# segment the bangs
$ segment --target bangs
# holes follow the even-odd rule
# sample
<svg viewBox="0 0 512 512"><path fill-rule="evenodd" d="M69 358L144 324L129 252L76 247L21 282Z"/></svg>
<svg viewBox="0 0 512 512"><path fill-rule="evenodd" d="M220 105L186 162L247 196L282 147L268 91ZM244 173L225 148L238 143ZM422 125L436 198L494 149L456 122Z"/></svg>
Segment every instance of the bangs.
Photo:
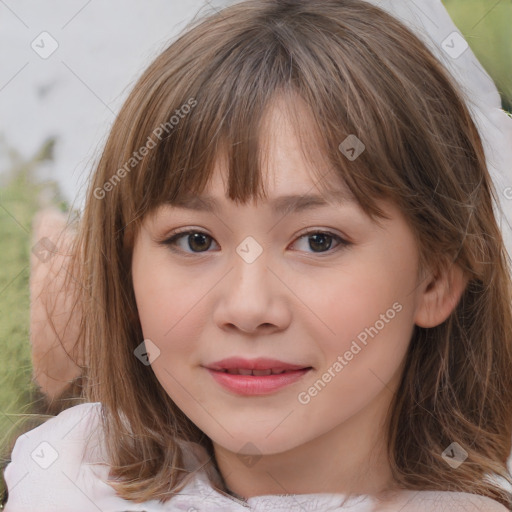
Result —
<svg viewBox="0 0 512 512"><path fill-rule="evenodd" d="M140 98L146 105L140 108L140 125L146 127L136 143L154 139L155 146L138 166L135 177L130 182L126 200L131 203L126 224L135 219L141 222L145 215L163 204L177 204L182 198L201 194L209 182L216 166L221 163L227 174L226 197L241 204L253 199L267 199L263 176L268 168L267 156L272 132L269 125L272 110L279 104L295 130L304 159L313 173L312 180L321 192L329 194L343 186L370 217L387 217L376 204L376 199L392 195L389 186L392 164L387 157L387 148L379 147L382 137L375 136L382 110L377 97L372 97L353 63L359 61L336 44L338 56L336 62L327 57L324 45L333 45L327 34L300 35L274 17L241 32L232 27L232 33L222 37L222 43L213 48L204 34L193 38L197 54L192 59L188 33L169 48L166 60L158 69L150 68L145 80L158 83L149 97ZM360 155L351 161L339 148L353 141L365 148ZM154 136L158 127L166 127L160 141ZM389 128L380 132L391 135ZM151 75L159 72L158 79Z"/></svg>
<svg viewBox="0 0 512 512"><path fill-rule="evenodd" d="M201 122L191 118L183 124L183 138L181 142L166 140L167 148L155 156L157 161L152 168L164 171L150 189L143 194L153 198L151 208L155 209L164 204L176 205L188 198L201 195L210 182L214 172L224 172L227 197L240 205L252 200L265 200L269 197L265 185L267 176L272 173L270 158L277 132L284 122L291 126L298 141L298 147L313 184L311 188L316 188L327 197L340 195L351 199L355 199L342 176L349 172L348 165L335 167L328 157L327 140L304 101L294 90L281 89L275 91L274 96L268 98L266 104L254 106L250 110L241 102L234 104L228 117L218 124L214 119ZM211 139L205 126L212 126L214 134ZM218 111L217 105L208 105L208 111ZM184 140L192 141L186 146ZM173 161L180 158L182 163Z"/></svg>
<svg viewBox="0 0 512 512"><path fill-rule="evenodd" d="M375 31L368 31L368 7L362 2L353 2L344 19L322 19L322 30L308 20L307 4L288 5L284 12L276 2L234 5L190 29L167 48L147 70L124 105L113 131L119 139L111 141L116 161L105 163L104 168L120 168L133 161L134 169L115 192L120 194L117 224L124 233L125 247L129 247L145 216L163 204L174 204L203 192L219 163L226 174L226 197L239 204L267 198L264 175L268 167L267 157L272 131L268 125L274 107L279 104L296 133L304 159L320 192L329 194L342 187L373 221L388 217L378 203L381 198L394 203L409 217L429 218L432 195L453 196L453 182L438 179L439 174L452 175L452 169L461 165L462 155L473 152L464 136L466 128L453 130L449 106L462 103L434 57L428 54L422 42L384 11L373 10ZM236 23L237 9L256 10ZM432 237L438 237L439 230L433 226ZM455 199L467 202L466 193ZM411 42L405 48L403 37Z"/></svg>

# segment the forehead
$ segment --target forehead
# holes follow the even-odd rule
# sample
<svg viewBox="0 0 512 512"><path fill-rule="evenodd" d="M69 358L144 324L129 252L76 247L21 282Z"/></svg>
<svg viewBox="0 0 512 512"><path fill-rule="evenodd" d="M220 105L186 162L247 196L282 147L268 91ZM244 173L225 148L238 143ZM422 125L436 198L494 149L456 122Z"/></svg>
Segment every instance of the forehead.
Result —
<svg viewBox="0 0 512 512"><path fill-rule="evenodd" d="M317 208L349 206L359 209L357 201L344 181L322 150L318 140L319 134L312 134L312 125L309 112L298 103L293 113L283 101L276 101L267 110L262 122L259 141L259 169L262 191L248 198L247 203L253 203L254 207L266 210L273 216L280 217L290 213L299 213ZM237 172L236 166L230 169L226 150L230 146L221 146L215 158L211 174L202 190L183 190L171 200L164 200L140 221L151 221L178 209L194 212L206 212L217 216L239 205L239 201L233 200L228 196L229 175ZM226 141L226 144L236 145L239 141Z"/></svg>
<svg viewBox="0 0 512 512"><path fill-rule="evenodd" d="M296 95L291 102L290 97L276 96L263 113L256 139L248 138L247 134L221 139L212 162L211 173L201 186L188 189L184 183L180 191L160 200L149 213L149 217L178 209L216 214L251 203L257 208L268 210L270 214L280 216L290 213L298 213L316 208L345 206L361 208L345 182L339 169L333 167L319 129L314 129L315 124L307 105ZM239 144L259 150L251 155L251 163L256 165L248 173L246 168L239 168L240 160L228 160ZM259 186L243 198L229 196L229 184L238 181L241 189L249 190L253 181L258 177L250 172L259 173Z"/></svg>
<svg viewBox="0 0 512 512"><path fill-rule="evenodd" d="M333 180L329 181L331 186L321 186L305 168L293 167L293 174L289 168L282 166L275 166L268 171L270 178L264 186L268 197L258 202L270 206L273 212L282 214L290 210L301 211L317 207L350 203L354 205L355 199L346 186L341 184L332 187ZM227 185L224 171L219 165L214 171L212 178L202 195L191 194L182 196L173 202L173 206L199 211L215 213L222 209L224 205L231 201L227 196ZM292 179L286 179L289 174L292 174Z"/></svg>
<svg viewBox="0 0 512 512"><path fill-rule="evenodd" d="M291 116L290 105L281 99L274 102L267 112L262 124L262 137L260 149L261 167L261 175L265 192L271 198L286 196L323 196L324 201L351 201L355 198L340 176L320 149L321 145L314 142L320 135L311 131L312 124L309 112L299 100L295 106L295 110ZM220 156L216 162L212 175L204 191L204 195L227 201L226 194L228 186L228 169L226 159ZM276 202L277 206L286 205L286 201ZM316 199L309 199L309 203L313 203ZM182 199L187 202L189 196Z"/></svg>

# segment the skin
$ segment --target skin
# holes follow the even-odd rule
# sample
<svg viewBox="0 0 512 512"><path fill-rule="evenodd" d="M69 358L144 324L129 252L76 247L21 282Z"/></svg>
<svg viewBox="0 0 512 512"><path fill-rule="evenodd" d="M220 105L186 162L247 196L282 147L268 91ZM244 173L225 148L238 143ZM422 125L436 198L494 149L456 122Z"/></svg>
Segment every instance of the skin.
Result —
<svg viewBox="0 0 512 512"><path fill-rule="evenodd" d="M414 325L432 327L444 321L458 302L465 284L461 271L455 266L441 273L419 277L417 244L404 216L391 204L382 203L391 219L377 226L355 203L346 201L297 213L273 214L268 202L237 205L225 197L225 171L220 162L206 192L218 199L223 208L217 215L164 205L146 218L135 242L132 262L133 284L143 332L161 351L151 366L161 385L188 417L212 439L220 472L230 490L243 497L273 494L345 493L350 492L381 495L393 486L385 445L385 415L398 384ZM299 381L266 396L239 396L219 386L203 366L229 356L270 357L314 368ZM271 113L267 181L269 200L288 194L321 193L301 153L292 127L278 103ZM358 334L374 324L397 302L402 308L307 405L299 402L297 394L308 390L350 347ZM203 232L211 237L191 247L185 234L177 243L175 252L161 242L180 227ZM249 235L261 245L263 253L250 265L236 253L236 247ZM328 231L352 243L340 249L335 238L315 245L310 238L317 231ZM257 455L257 462L248 465L241 455Z"/></svg>
<svg viewBox="0 0 512 512"><path fill-rule="evenodd" d="M33 380L50 402L57 400L72 380L80 375L81 369L68 354L74 354L74 347L78 335L79 317L78 312L71 313L72 307L73 291L64 288L72 238L75 236L73 231L66 231L67 223L67 216L54 207L47 207L36 214L33 223L32 246L47 238L57 250L47 259L38 258L34 252L30 252L30 331L31 355L33 367ZM56 330L51 327L50 315Z"/></svg>

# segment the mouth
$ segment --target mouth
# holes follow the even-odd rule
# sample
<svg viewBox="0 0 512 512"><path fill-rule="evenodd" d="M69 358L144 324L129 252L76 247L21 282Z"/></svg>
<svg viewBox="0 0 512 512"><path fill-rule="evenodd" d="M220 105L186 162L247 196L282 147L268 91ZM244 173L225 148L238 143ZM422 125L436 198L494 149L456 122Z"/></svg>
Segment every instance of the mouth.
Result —
<svg viewBox="0 0 512 512"><path fill-rule="evenodd" d="M211 370L229 374L234 375L268 376L271 375L279 375L285 373L291 373L303 370L308 370L313 368L311 367L306 367L294 370L290 370L275 368L266 369L258 370L253 370L245 368L224 369L214 370L212 367Z"/></svg>
<svg viewBox="0 0 512 512"><path fill-rule="evenodd" d="M279 374L296 370L303 370L312 368L311 366L302 364L289 363L275 359L266 358L248 359L240 357L229 357L204 366L210 370L226 372L231 374L240 375L247 375L262 376L274 374Z"/></svg>
<svg viewBox="0 0 512 512"><path fill-rule="evenodd" d="M264 395L275 392L299 381L314 367L301 364L294 364L276 360L264 358L249 360L234 357L222 360L205 367L216 382L225 389L240 395Z"/></svg>

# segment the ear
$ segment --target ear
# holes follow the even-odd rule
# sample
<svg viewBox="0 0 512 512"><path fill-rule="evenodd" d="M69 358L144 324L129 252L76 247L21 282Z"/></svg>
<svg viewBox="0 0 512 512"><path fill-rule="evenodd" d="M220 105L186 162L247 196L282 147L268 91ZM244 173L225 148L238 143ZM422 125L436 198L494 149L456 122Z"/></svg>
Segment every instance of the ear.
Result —
<svg viewBox="0 0 512 512"><path fill-rule="evenodd" d="M445 265L434 274L430 273L428 277L423 281L420 288L419 301L416 309L415 318L415 322L419 327L430 328L439 325L445 321L456 307L467 285L467 278L461 268L453 262L448 265Z"/></svg>

